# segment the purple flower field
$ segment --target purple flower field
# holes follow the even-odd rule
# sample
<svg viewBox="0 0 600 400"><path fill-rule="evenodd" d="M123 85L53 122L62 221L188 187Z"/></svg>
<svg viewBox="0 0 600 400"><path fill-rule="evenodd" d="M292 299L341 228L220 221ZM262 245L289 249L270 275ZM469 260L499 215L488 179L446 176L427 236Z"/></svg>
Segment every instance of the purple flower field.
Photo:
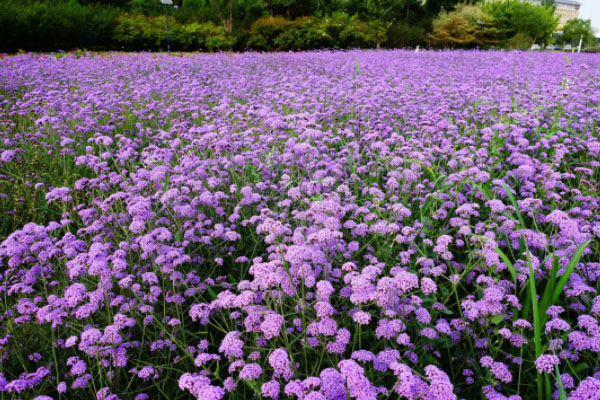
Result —
<svg viewBox="0 0 600 400"><path fill-rule="evenodd" d="M600 54L477 52L352 51L266 54L162 55L153 54L21 55L0 60L0 399L306 399L439 399L600 399Z"/></svg>

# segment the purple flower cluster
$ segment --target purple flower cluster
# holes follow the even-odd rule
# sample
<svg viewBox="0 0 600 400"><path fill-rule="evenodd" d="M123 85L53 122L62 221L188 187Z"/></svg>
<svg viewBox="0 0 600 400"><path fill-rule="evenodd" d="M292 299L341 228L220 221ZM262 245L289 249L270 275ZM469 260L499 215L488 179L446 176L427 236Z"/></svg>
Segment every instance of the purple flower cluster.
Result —
<svg viewBox="0 0 600 400"><path fill-rule="evenodd" d="M107 400L192 397L197 399L248 398L327 400L399 398L441 400L471 398L512 399L559 398L559 378L569 399L597 398L600 386L600 263L598 259L600 184L600 56L593 54L478 52L349 51L276 54L97 54L83 57L23 54L0 58L0 199L1 225L27 210L19 199L21 191L37 202L33 210L49 210L50 217L19 225L0 240L0 391L7 398L94 398ZM59 159L64 179L51 181L38 160ZM535 386L547 378L556 385Z"/></svg>

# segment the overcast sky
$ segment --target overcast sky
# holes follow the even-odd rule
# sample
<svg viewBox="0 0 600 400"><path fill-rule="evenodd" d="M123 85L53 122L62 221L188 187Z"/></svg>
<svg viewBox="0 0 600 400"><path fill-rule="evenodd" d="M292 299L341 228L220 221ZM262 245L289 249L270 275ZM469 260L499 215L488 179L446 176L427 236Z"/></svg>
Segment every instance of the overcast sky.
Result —
<svg viewBox="0 0 600 400"><path fill-rule="evenodd" d="M596 30L596 36L600 36L600 0L577 0L582 3L582 7L580 8L580 12L579 17L583 19L592 19L592 25Z"/></svg>

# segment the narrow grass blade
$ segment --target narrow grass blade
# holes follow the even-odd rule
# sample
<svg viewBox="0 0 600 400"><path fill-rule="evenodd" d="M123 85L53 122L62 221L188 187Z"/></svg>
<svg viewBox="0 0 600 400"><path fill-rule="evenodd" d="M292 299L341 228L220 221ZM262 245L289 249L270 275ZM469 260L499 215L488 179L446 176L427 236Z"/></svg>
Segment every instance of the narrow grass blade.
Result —
<svg viewBox="0 0 600 400"><path fill-rule="evenodd" d="M515 211L520 222L520 229L524 229L526 225L525 224L524 219L520 212L518 205L509 187L505 183L501 183L512 205L515 209Z"/></svg>
<svg viewBox="0 0 600 400"><path fill-rule="evenodd" d="M526 250L527 261L529 270L529 296L531 300L531 306L533 314L534 324L534 333L535 347L536 359L542 354L541 335L542 330L539 313L538 303L535 283L535 274L533 270L529 249L526 241L523 242ZM538 400L541 400L543 396L543 388L541 379L537 379Z"/></svg>
<svg viewBox="0 0 600 400"><path fill-rule="evenodd" d="M571 259L565 271L562 275L553 291L552 300L552 304L556 303L564 287L565 286L584 252L587 247L591 244L591 240L589 240L580 245Z"/></svg>
<svg viewBox="0 0 600 400"><path fill-rule="evenodd" d="M547 284L540 302L540 313L541 325L545 324L547 318L546 311L551 304L550 304L553 292L555 287L557 274L559 268L558 257L552 252L552 269L550 274L550 278Z"/></svg>
<svg viewBox="0 0 600 400"><path fill-rule="evenodd" d="M567 396L565 391L564 388L561 377L558 367L558 365L555 365L555 372L557 379L559 396L559 400L567 400Z"/></svg>
<svg viewBox="0 0 600 400"><path fill-rule="evenodd" d="M512 262L511 262L503 251L498 248L494 248L494 249L499 255L502 260L507 266L510 272L514 284L517 285L517 273Z"/></svg>

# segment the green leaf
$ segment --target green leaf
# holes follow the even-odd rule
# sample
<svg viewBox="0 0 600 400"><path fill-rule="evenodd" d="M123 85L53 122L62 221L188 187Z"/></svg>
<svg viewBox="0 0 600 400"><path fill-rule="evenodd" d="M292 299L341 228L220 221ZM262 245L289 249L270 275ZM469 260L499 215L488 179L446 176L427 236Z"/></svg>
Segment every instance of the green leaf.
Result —
<svg viewBox="0 0 600 400"><path fill-rule="evenodd" d="M526 227L524 220L521 214L517 203L514 197L510 188L505 183L501 183L512 205L515 209L515 211L520 222L520 228L523 229Z"/></svg>
<svg viewBox="0 0 600 400"><path fill-rule="evenodd" d="M557 273L559 268L558 257L552 252L552 268L549 280L544 291L544 293L540 302L540 313L541 323L544 324L547 318L546 311L550 305L551 297L555 287Z"/></svg>
<svg viewBox="0 0 600 400"><path fill-rule="evenodd" d="M558 365L555 365L555 371L558 382L559 400L566 400L567 398L566 392L565 392L560 374L558 367Z"/></svg>
<svg viewBox="0 0 600 400"><path fill-rule="evenodd" d="M209 294L210 294L213 299L216 299L218 297L216 292L215 292L210 286L207 290Z"/></svg>
<svg viewBox="0 0 600 400"><path fill-rule="evenodd" d="M577 364L574 369L576 373L580 373L580 372L585 370L589 368L589 366L587 363L583 362L578 364Z"/></svg>
<svg viewBox="0 0 600 400"><path fill-rule="evenodd" d="M513 282L517 287L517 273L512 262L511 262L503 251L498 248L494 248L494 249L499 255L502 260L507 266L510 272L512 277Z"/></svg>
<svg viewBox="0 0 600 400"><path fill-rule="evenodd" d="M529 296L531 300L531 305L533 313L534 325L534 333L535 347L536 359L542 354L541 338L542 326L541 327L538 305L535 283L535 274L532 267L531 258L527 243L528 242L524 241L529 271ZM542 386L542 382L539 376L537 380L538 400L542 399L543 390Z"/></svg>
<svg viewBox="0 0 600 400"><path fill-rule="evenodd" d="M562 275L554 289L552 299L552 304L555 304L560 296L564 287L568 281L575 268L581 257L586 248L591 244L591 240L589 240L580 245L571 259L565 271Z"/></svg>
<svg viewBox="0 0 600 400"><path fill-rule="evenodd" d="M501 314L497 315L495 315L491 317L490 318L490 322L491 322L495 325L497 325L505 319L505 316Z"/></svg>

